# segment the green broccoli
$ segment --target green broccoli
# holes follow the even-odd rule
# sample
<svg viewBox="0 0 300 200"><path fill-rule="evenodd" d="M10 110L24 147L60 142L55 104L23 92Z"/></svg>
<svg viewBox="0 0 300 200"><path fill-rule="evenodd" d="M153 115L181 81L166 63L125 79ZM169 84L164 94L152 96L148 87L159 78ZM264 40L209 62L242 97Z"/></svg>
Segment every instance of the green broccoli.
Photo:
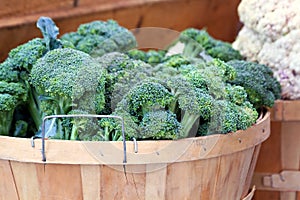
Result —
<svg viewBox="0 0 300 200"><path fill-rule="evenodd" d="M77 31L64 34L60 39L63 41L67 41L73 44L75 48L79 50L89 54L93 57L98 57L103 55L109 52L125 52L136 47L136 41L134 35L127 29L119 25L116 21L112 20L104 21L97 20L88 23L82 24L78 27Z"/></svg>
<svg viewBox="0 0 300 200"><path fill-rule="evenodd" d="M127 55L131 58L137 60L141 60L151 65L156 65L164 61L164 59L166 55L166 51L162 50L154 50L152 49L145 52L145 51L140 50L136 49L132 49L127 52Z"/></svg>
<svg viewBox="0 0 300 200"><path fill-rule="evenodd" d="M240 130L244 130L253 125L257 121L259 114L258 112L253 106L250 102L246 101L244 103L237 107L238 111L238 118L237 129Z"/></svg>
<svg viewBox="0 0 300 200"><path fill-rule="evenodd" d="M131 88L147 79L153 77L153 69L151 65L145 63L145 62L138 60L132 60L134 67L123 70L122 76L119 77L116 81L114 85L111 85L113 89L112 88L111 99L111 107L112 111L114 111L118 102L120 102L125 95L129 92Z"/></svg>
<svg viewBox="0 0 300 200"><path fill-rule="evenodd" d="M188 80L185 77L179 76L171 78L166 81L167 88L169 88L174 97L174 101L170 105L170 111L177 114L177 115L181 115L181 121L183 137L187 137L190 136L195 135L193 128L197 123L201 117L205 119L209 119L211 114L212 104L214 100L212 96L206 91L202 89L196 87Z"/></svg>
<svg viewBox="0 0 300 200"><path fill-rule="evenodd" d="M124 124L125 130L125 139L128 140L134 137L137 138L141 131L139 125L139 121L136 116L131 115L130 112L128 100L127 98L123 98L117 105L115 111L110 115L122 117ZM122 125L120 121L113 118L104 118L99 121L100 127L104 130L102 138L106 140L121 140L122 138Z"/></svg>
<svg viewBox="0 0 300 200"><path fill-rule="evenodd" d="M262 107L272 107L275 100L280 98L281 89L278 81L274 78L273 73L270 68L264 65L253 62L241 60L233 60L226 63L236 69L237 75L235 79L228 81L230 83L236 85L243 86L247 93L248 102L249 100L257 110Z"/></svg>
<svg viewBox="0 0 300 200"><path fill-rule="evenodd" d="M22 100L24 105L22 109L16 109L18 110L22 110L23 113L16 112L13 116L18 116L16 123L20 120L20 127L16 127L15 131L23 131L25 126L21 125L23 123L22 121L30 122L30 128L27 129L35 131L41 126L42 120L42 113L40 109L40 96L30 84L29 80L30 76L31 70L34 64L49 51L58 48L64 47L62 43L58 40L56 38L58 34L58 29L55 24L50 18L46 17L40 17L37 22L37 26L41 31L44 37L45 38L35 38L23 44L18 46L10 51L7 58L4 62L0 64L0 81L9 83L13 89L19 91L19 88L22 87L22 93L25 89L26 96L26 100ZM31 121L33 121L33 125Z"/></svg>
<svg viewBox="0 0 300 200"><path fill-rule="evenodd" d="M0 134L3 135L10 135L10 132L13 118L13 114L16 107L17 101L17 99L12 95L8 94L4 93L6 94L0 94L0 114L1 118L0 123Z"/></svg>
<svg viewBox="0 0 300 200"><path fill-rule="evenodd" d="M36 38L32 40L15 48L10 51L8 57L5 61L0 64L0 94L5 95L1 97L7 98L7 94L11 95L11 97L15 103L12 105L10 113L7 117L2 117L3 121L5 118L7 121L7 126L2 126L3 128L6 127L6 132L0 132L0 134L10 135L13 133L9 133L13 128L11 123L14 117L16 108L20 105L23 104L29 105L28 110L30 111L32 107L30 102L34 102L33 97L32 91L28 81L29 74L33 64L39 57L43 56L46 51L45 44L42 39ZM41 118L35 118L37 123L41 122Z"/></svg>
<svg viewBox="0 0 300 200"><path fill-rule="evenodd" d="M103 67L107 69L105 88L105 94L106 100L105 98L106 103L105 108L101 114L111 114L114 110L117 104L126 94L134 85L147 78L153 76L153 69L151 65L144 62L140 60L135 60L131 58L127 55L122 53L115 52L105 54L101 57L95 58Z"/></svg>
<svg viewBox="0 0 300 200"><path fill-rule="evenodd" d="M180 41L185 44L184 50L183 51L183 55L187 57L199 57L201 53L205 53L201 55L205 57L205 54L213 58L218 58L226 62L230 60L238 59L239 60L243 58L239 52L240 51L235 50L230 43L215 39L205 30L204 29L200 30L193 28L188 28L181 32L179 39L179 41Z"/></svg>
<svg viewBox="0 0 300 200"><path fill-rule="evenodd" d="M226 99L231 102L238 105L241 105L247 101L247 93L245 89L241 86L237 85L226 84L225 88L226 92Z"/></svg>
<svg viewBox="0 0 300 200"><path fill-rule="evenodd" d="M102 137L102 130L101 130L99 125L98 124L98 119L96 118L84 116L78 116L81 115L87 115L91 113L81 110L74 109L67 113L67 115L71 116L69 117L62 118L61 122L62 132L57 131L53 138L60 139L74 140L95 141L103 140ZM77 117L70 117L72 116L71 115L75 115Z"/></svg>
<svg viewBox="0 0 300 200"><path fill-rule="evenodd" d="M142 139L177 139L182 137L181 134L181 130L182 128L180 123L178 122L177 117L175 114L169 111L161 110L157 110L155 111L150 111L144 115L139 125L141 129L141 135L137 138Z"/></svg>
<svg viewBox="0 0 300 200"><path fill-rule="evenodd" d="M191 63L191 61L183 56L179 54L175 54L170 56L165 56L165 57L162 62L153 67L153 76L159 79L160 79L164 80L169 78L170 77L176 76L184 72L182 71L184 70L180 70ZM186 70L189 71L189 70L190 69Z"/></svg>
<svg viewBox="0 0 300 200"><path fill-rule="evenodd" d="M12 133L13 129L15 129L17 125L13 122L14 115L17 109L17 107L22 105L26 102L28 97L27 88L24 87L21 83L17 83L11 82L9 83L4 81L0 81L0 116L1 120L0 129L0 135L13 135Z"/></svg>
<svg viewBox="0 0 300 200"><path fill-rule="evenodd" d="M149 116L150 113L157 112L161 110L168 110L168 105L173 101L173 97L171 93L161 84L150 79L146 79L139 84L137 84L130 89L123 98L117 105L115 110L111 115L116 115L122 117L124 121L126 137L129 138L144 139L149 136L149 132L150 128L145 125L146 121L150 122L154 118ZM174 138L175 137L174 133L179 134L178 129L179 131L179 124L174 120L176 115L171 115L171 112L168 116L160 115L162 118L170 121L161 122L161 125L157 125L156 127L153 127L153 131L156 131L156 133L152 132L157 136L151 135L154 137L166 138L170 138L172 133ZM120 135L120 122L114 124L111 119L109 124L106 120L102 120L106 122L101 124L104 129L109 130L107 129L113 130L106 133L106 138L112 137L107 135ZM163 127L158 126L165 126L164 130L167 130L168 126L168 132L165 132L166 136L162 134ZM171 127L175 129L171 131ZM153 126L155 123L153 120ZM175 123L172 126L171 123Z"/></svg>
<svg viewBox="0 0 300 200"><path fill-rule="evenodd" d="M162 85L160 83L150 82L145 81L139 85L137 85L133 88L127 93L126 98L128 98L130 113L130 114L139 118L144 116L144 114L152 110L163 109L165 109L174 99L173 95Z"/></svg>
<svg viewBox="0 0 300 200"><path fill-rule="evenodd" d="M106 70L90 56L84 52L68 48L54 49L50 51L36 62L32 68L30 75L30 82L41 97L40 101L44 101L43 106L41 106L43 113L52 114L67 114L73 109L79 109L91 113L99 113L104 109L105 103L105 97L104 95Z"/></svg>
<svg viewBox="0 0 300 200"><path fill-rule="evenodd" d="M145 51L137 49L133 49L126 52L126 54L131 58L136 60L140 60L146 62L148 60L147 55L147 53Z"/></svg>

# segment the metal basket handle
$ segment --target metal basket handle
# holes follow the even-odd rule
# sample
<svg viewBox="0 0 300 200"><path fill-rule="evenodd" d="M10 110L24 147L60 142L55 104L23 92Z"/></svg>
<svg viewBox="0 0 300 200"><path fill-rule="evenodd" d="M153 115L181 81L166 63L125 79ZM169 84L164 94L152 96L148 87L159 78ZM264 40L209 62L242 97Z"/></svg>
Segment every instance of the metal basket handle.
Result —
<svg viewBox="0 0 300 200"><path fill-rule="evenodd" d="M42 161L44 162L46 161L45 148L45 124L46 120L53 118L74 118L81 117L98 118L113 118L121 120L122 124L122 131L123 149L124 156L123 159L123 163L127 163L126 143L125 137L124 124L123 118L119 116L109 115L105 115L87 114L72 114L68 115L51 115L44 117L42 124L42 131L41 129L42 135Z"/></svg>

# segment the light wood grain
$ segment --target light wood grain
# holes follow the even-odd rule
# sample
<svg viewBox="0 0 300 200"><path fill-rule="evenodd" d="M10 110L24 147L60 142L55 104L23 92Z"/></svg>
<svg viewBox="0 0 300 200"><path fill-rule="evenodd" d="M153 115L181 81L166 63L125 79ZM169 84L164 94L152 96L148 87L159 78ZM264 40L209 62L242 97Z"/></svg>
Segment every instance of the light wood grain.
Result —
<svg viewBox="0 0 300 200"><path fill-rule="evenodd" d="M268 112L258 123L246 130L224 135L214 135L183 139L175 141L162 140L156 141L139 141L139 148L136 154L133 150L133 144L130 140L126 143L128 156L127 163L123 163L123 150L122 142L91 142L56 140L46 139L46 162L41 161L41 140L35 141L35 148L31 147L29 139L0 136L0 174L3 174L5 181L0 181L4 189L10 191L9 197L14 199L14 195L21 199L39 199L43 200L66 199L158 199L166 200L180 199L209 199L213 200L226 199L242 199L248 194L249 186L248 182L253 173L259 146L270 134L270 116ZM5 192L3 199L8 199ZM13 150L9 147L14 146Z"/></svg>
<svg viewBox="0 0 300 200"><path fill-rule="evenodd" d="M286 170L293 170L300 171L300 131L300 101L298 100L290 101L280 100L276 101L275 105L271 111L271 136L262 144L255 171L252 182L257 187L254 197L255 200L265 199L263 200L300 200L300 192L294 191L292 190L293 182L290 183L291 187L292 188L288 189L289 182L285 182L285 188L280 188L272 187L269 185L264 185L263 182L264 177L272 177L272 175L277 175Z"/></svg>

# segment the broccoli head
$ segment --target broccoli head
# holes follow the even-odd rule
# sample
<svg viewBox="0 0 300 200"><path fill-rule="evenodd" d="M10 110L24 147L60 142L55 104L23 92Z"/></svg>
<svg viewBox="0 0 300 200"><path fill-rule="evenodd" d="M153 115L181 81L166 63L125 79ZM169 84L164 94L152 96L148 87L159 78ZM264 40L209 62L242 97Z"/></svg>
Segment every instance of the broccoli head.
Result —
<svg viewBox="0 0 300 200"><path fill-rule="evenodd" d="M130 111L133 116L142 117L146 113L152 110L161 109L165 109L174 99L173 95L162 85L160 83L150 82L145 81L139 85L137 85L128 92L126 97L128 98L129 102L129 107Z"/></svg>
<svg viewBox="0 0 300 200"><path fill-rule="evenodd" d="M280 98L281 89L279 83L273 75L273 71L265 65L260 64L253 62L241 60L233 60L226 63L235 68L237 75L235 79L228 81L229 83L242 86L246 90L247 94L248 101L252 103L256 109L263 107L272 107L275 100Z"/></svg>
<svg viewBox="0 0 300 200"><path fill-rule="evenodd" d="M36 62L33 67L30 74L30 82L40 96L38 101L42 102L40 108L42 111L42 117L48 114L67 114L73 109L78 109L90 113L100 113L105 105L105 78L106 70L90 56L84 52L68 48L62 48L49 51L47 54ZM61 126L59 125L58 130L62 130Z"/></svg>
<svg viewBox="0 0 300 200"><path fill-rule="evenodd" d="M36 62L31 71L30 78L31 83L37 90L40 95L47 97L45 100L51 100L56 114L64 114L69 112L73 106L73 108L82 108L83 110L99 113L104 106L104 94L105 74L105 70L102 66L86 53L76 50L68 48L61 49L56 49L49 52L43 57Z"/></svg>
<svg viewBox="0 0 300 200"><path fill-rule="evenodd" d="M136 41L134 35L127 29L119 25L116 21L112 20L104 21L98 20L83 24L79 26L76 32L66 33L61 38L62 41L67 41L73 44L75 48L79 50L89 54L93 57L99 57L109 52L125 52L136 47Z"/></svg>
<svg viewBox="0 0 300 200"><path fill-rule="evenodd" d="M200 30L193 28L188 28L183 31L180 35L180 37L179 41L180 41L185 44L184 50L183 51L183 55L184 55L188 57L199 57L202 51L203 52L213 58L217 58L226 62L230 60L238 59L238 60L243 58L239 52L240 51L235 50L230 43L215 39L205 30L204 29Z"/></svg>
<svg viewBox="0 0 300 200"><path fill-rule="evenodd" d="M161 110L157 110L155 111L150 111L144 115L139 125L141 129L141 135L137 135L137 139L177 139L181 137L181 124L177 121L177 116L169 111Z"/></svg>

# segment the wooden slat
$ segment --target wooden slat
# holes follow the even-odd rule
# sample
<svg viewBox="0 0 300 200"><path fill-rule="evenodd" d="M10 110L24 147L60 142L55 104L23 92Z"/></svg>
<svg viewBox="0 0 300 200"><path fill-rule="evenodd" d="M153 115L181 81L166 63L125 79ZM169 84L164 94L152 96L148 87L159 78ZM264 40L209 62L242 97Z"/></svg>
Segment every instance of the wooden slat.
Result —
<svg viewBox="0 0 300 200"><path fill-rule="evenodd" d="M167 164L154 164L156 165L151 164L146 166L146 174L145 193L145 200L151 200L155 199L156 200L164 200L166 195L166 186L167 168Z"/></svg>
<svg viewBox="0 0 300 200"><path fill-rule="evenodd" d="M220 157L220 163L219 172L217 177L216 188L216 199L237 199L246 196L243 192L250 189L249 185L245 185L247 179L249 174L250 175L253 173L250 171L251 167L251 163L257 160L253 159L254 147L240 152L235 153L235 157L229 155ZM229 183L230 187L226 188L225 189L224 185Z"/></svg>
<svg viewBox="0 0 300 200"><path fill-rule="evenodd" d="M1 0L0 3L0 18L7 18L13 16L23 16L27 14L30 14L42 12L54 10L59 10L68 8L72 8L74 3L74 0L51 0L51 2L50 2L46 0L21 0L23 1L15 0Z"/></svg>
<svg viewBox="0 0 300 200"><path fill-rule="evenodd" d="M244 173L247 173L247 177L246 178L244 190L242 194L242 196L246 196L248 193L249 192L248 189L249 188L251 187L252 178L254 173L258 158L261 146L262 145L257 145L254 149L254 150L251 163L248 171ZM254 189L253 191L253 196L254 194ZM255 188L255 185L252 187Z"/></svg>
<svg viewBox="0 0 300 200"><path fill-rule="evenodd" d="M122 167L104 165L101 170L101 199L118 199L122 200L131 199L143 199L145 195L145 181L146 177L145 170L146 166L126 166L126 172L125 174Z"/></svg>
<svg viewBox="0 0 300 200"><path fill-rule="evenodd" d="M34 193L42 195L38 198L30 198L33 199L49 200L64 199L83 199L82 192L82 186L81 175L80 177L81 172L80 165L69 165L49 164L51 165L45 164L35 164L36 172L36 177L38 178L38 182L39 192Z"/></svg>
<svg viewBox="0 0 300 200"><path fill-rule="evenodd" d="M298 111L300 108L300 100L291 101L283 100L277 100L271 112L271 135L262 145L259 157L252 183L256 185L257 189L255 193L254 199L261 200L259 199L269 200L290 199L295 200L300 198L300 192L289 192L285 190L280 195L279 191L284 189L273 188L263 185L263 176L270 176L273 174L277 174L284 170L300 170L300 155L299 146L300 136L299 132L300 128L300 115Z"/></svg>
<svg viewBox="0 0 300 200"><path fill-rule="evenodd" d="M83 199L85 199L100 200L101 194L100 187L101 189L100 183L101 183L100 179L101 175L101 166L93 165L82 165L81 168L82 189L83 195Z"/></svg>
<svg viewBox="0 0 300 200"><path fill-rule="evenodd" d="M193 162L187 162L175 163L168 165L167 172L167 177L166 181L167 185L166 189L166 199L209 199L207 197L213 198L214 181L218 175L212 176L207 180L207 175L217 171L218 163L218 158L214 158L205 161L201 160ZM182 187L182 183L185 183L186 187Z"/></svg>
<svg viewBox="0 0 300 200"><path fill-rule="evenodd" d="M16 191L16 187L13 173L11 169L10 162L11 161L4 160L0 160L0 200L7 200L5 199L13 200L17 200L19 199L17 189Z"/></svg>
<svg viewBox="0 0 300 200"><path fill-rule="evenodd" d="M271 110L271 120L274 121L300 121L300 112L298 112L300 109L300 100L277 100L275 103L274 107Z"/></svg>
<svg viewBox="0 0 300 200"><path fill-rule="evenodd" d="M300 132L299 134L300 127L300 123L298 122L283 122L281 132L282 130L281 145L281 161L282 169L287 170L299 170L300 172ZM295 192L282 192L280 195L281 199L288 200L295 200L297 197L297 192L293 191ZM296 110L289 110L288 114L289 113L291 113L291 117L289 114L290 119L295 119L295 115L293 113L298 111ZM299 194L300 196L300 191Z"/></svg>
<svg viewBox="0 0 300 200"><path fill-rule="evenodd" d="M11 165L14 177L17 190L17 194L19 195L19 199L25 200L40 199L41 199L40 194L40 186L38 180L37 172L36 169L36 165L33 163L12 162L11 162Z"/></svg>

